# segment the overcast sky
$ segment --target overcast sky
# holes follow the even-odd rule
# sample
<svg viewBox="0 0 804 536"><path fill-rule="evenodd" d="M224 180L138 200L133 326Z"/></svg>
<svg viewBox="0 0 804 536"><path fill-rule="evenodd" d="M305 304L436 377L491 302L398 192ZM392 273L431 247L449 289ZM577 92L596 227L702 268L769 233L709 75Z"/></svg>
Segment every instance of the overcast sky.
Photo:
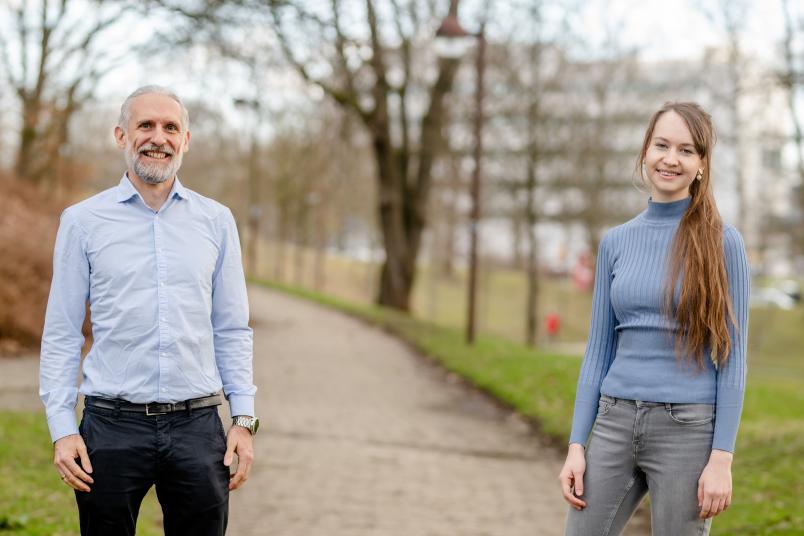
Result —
<svg viewBox="0 0 804 536"><path fill-rule="evenodd" d="M696 57L704 47L721 45L726 41L721 16L721 4L728 0L621 0L617 1L589 0L583 2L582 17L584 27L589 29L591 42L600 42L606 22L616 24L619 20L624 24L618 36L626 44L640 47L645 57L650 59ZM745 5L743 41L746 50L759 55L765 59L770 59L784 34L781 0L743 1L730 0L736 6ZM804 1L791 0L790 4L801 14Z"/></svg>

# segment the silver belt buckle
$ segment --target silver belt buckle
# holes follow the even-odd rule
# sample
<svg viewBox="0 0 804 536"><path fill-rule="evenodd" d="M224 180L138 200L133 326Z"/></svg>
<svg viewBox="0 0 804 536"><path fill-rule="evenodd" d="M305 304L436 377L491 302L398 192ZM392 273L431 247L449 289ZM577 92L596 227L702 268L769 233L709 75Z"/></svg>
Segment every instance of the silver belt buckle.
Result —
<svg viewBox="0 0 804 536"><path fill-rule="evenodd" d="M163 415L167 413L168 412L151 412L150 409L150 405L152 404L146 404L146 415L149 416L154 416ZM153 404L157 405L161 405L162 404L156 403Z"/></svg>

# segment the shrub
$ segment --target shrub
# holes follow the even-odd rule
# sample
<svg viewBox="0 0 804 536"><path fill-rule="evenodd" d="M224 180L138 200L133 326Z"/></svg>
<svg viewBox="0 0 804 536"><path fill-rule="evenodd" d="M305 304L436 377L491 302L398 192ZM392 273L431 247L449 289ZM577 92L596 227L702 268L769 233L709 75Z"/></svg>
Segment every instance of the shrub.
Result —
<svg viewBox="0 0 804 536"><path fill-rule="evenodd" d="M60 210L55 203L46 199L35 187L9 177L0 175L0 277L0 354L20 353L39 347L52 271L52 255Z"/></svg>

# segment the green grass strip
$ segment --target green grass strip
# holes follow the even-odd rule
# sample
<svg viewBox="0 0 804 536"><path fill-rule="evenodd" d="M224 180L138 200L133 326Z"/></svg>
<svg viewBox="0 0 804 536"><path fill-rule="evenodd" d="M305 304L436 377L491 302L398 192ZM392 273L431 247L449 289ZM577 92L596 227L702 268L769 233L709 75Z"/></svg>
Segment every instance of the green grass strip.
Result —
<svg viewBox="0 0 804 536"><path fill-rule="evenodd" d="M62 483L53 464L53 448L48 431L44 412L16 412L0 411L0 503L0 534L18 536L70 536L79 534L79 518L73 490ZM137 534L145 536L155 536L162 533L159 507L152 490L146 498L140 513Z"/></svg>

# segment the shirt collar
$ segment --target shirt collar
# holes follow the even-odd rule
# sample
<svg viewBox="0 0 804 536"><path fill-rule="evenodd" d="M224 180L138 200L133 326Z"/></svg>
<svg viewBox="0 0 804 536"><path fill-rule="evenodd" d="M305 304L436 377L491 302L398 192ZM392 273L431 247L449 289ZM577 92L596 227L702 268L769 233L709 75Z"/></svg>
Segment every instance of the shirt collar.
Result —
<svg viewBox="0 0 804 536"><path fill-rule="evenodd" d="M125 202L129 200L133 197L139 195L139 194L125 172L119 183L117 190L117 202ZM182 185L177 175L167 199L178 197L182 199L188 199L187 189Z"/></svg>

